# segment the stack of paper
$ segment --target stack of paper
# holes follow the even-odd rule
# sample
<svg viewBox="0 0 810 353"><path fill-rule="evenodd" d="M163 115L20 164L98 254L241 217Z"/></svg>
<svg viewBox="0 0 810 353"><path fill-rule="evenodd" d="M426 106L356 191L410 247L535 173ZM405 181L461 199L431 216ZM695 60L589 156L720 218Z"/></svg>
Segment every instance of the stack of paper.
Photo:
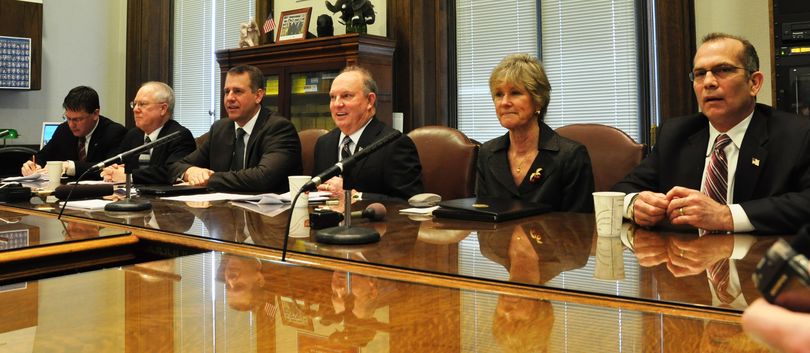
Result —
<svg viewBox="0 0 810 353"><path fill-rule="evenodd" d="M109 200L95 199L90 200L70 201L67 202L67 206L64 207L69 209L84 210L88 210L92 211L97 210L103 210L106 204L113 202ZM61 201L60 206L61 206L65 203Z"/></svg>

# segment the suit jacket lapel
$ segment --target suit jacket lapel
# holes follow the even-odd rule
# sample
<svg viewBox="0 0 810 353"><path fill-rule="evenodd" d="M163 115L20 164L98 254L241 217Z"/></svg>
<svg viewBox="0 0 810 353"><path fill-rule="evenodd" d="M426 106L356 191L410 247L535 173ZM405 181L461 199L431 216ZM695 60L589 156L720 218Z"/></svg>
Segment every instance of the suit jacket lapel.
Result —
<svg viewBox="0 0 810 353"><path fill-rule="evenodd" d="M691 167L681 168L678 172L680 175L673 180L684 180L685 184L681 186L697 190L701 190L702 181L702 177L708 145L708 138L709 134L708 121L704 116L703 118L705 125L695 133L689 137L683 147L683 151L680 155L681 160L679 165L684 166L695 166ZM669 190L662 190L665 192ZM663 163L667 163L665 160Z"/></svg>
<svg viewBox="0 0 810 353"><path fill-rule="evenodd" d="M374 142L378 139L378 136L382 131L385 125L375 118L377 117L372 117L372 119L363 132L360 138L354 151L356 153ZM356 176L358 172L356 171L362 170L363 166L369 158L367 158L357 162L352 170L352 175ZM333 148L333 150L337 150Z"/></svg>
<svg viewBox="0 0 810 353"><path fill-rule="evenodd" d="M511 173L511 169L509 165L507 155L508 147L507 143L508 138L508 134L497 139L497 147L493 148L493 153L488 157L487 164L491 173L502 186L516 197L519 196L518 186L514 182Z"/></svg>
<svg viewBox="0 0 810 353"><path fill-rule="evenodd" d="M256 165L260 162L257 160L253 162L253 150L258 140L258 136L262 135L263 131L266 127L266 123L269 118L269 112L263 106L260 111L251 133L248 140L245 153L245 166L248 167L254 165ZM234 131L234 137L235 135L235 129Z"/></svg>
<svg viewBox="0 0 810 353"><path fill-rule="evenodd" d="M154 161L163 160L162 156L168 154L168 143L165 143L153 149L150 158L150 164ZM159 139L164 137L174 132L173 124L178 124L172 119L166 121L157 137ZM141 136L142 140L145 137Z"/></svg>
<svg viewBox="0 0 810 353"><path fill-rule="evenodd" d="M733 202L738 203L744 201L750 200L760 175L761 169L766 165L767 155L767 151L765 147L768 141L768 136L767 118L755 110L755 112L745 134L739 153L735 175L735 184L733 192Z"/></svg>

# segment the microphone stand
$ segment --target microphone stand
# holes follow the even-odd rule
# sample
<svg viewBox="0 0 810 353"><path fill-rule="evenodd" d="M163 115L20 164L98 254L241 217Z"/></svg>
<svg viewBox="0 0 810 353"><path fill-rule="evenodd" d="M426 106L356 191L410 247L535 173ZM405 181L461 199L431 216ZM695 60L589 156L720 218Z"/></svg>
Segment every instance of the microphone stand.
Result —
<svg viewBox="0 0 810 353"><path fill-rule="evenodd" d="M134 212L150 210L152 208L152 204L147 200L133 200L131 197L132 174L129 170L131 166L125 166L126 180L126 199L113 202L106 204L104 208L105 211L122 212Z"/></svg>
<svg viewBox="0 0 810 353"><path fill-rule="evenodd" d="M286 261L286 257L288 241L290 237L289 235L291 226L292 218L292 211L294 210L297 200L301 194L305 190L301 187L294 197L291 202L290 216L287 223L282 247L282 256L281 261L284 262Z"/></svg>
<svg viewBox="0 0 810 353"><path fill-rule="evenodd" d="M353 227L351 224L351 184L348 179L349 173L344 172L343 180L344 192L344 224L340 226L323 229L316 232L315 238L316 242L328 244L351 245L367 244L377 242L381 239L380 234L375 230L363 227Z"/></svg>

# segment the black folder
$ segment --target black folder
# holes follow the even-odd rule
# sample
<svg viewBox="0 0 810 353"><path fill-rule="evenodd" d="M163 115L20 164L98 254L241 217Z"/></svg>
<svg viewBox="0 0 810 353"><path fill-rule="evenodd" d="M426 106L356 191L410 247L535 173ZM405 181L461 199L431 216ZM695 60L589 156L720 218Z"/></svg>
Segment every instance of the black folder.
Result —
<svg viewBox="0 0 810 353"><path fill-rule="evenodd" d="M551 211L551 206L544 204L534 203L511 199L477 198L466 198L462 199L449 200L439 203L440 208L433 211L433 215L437 217L489 222L499 222L546 213Z"/></svg>
<svg viewBox="0 0 810 353"><path fill-rule="evenodd" d="M175 185L150 185L148 186L143 186L137 187L139 194L161 196L171 196L195 194L204 193L208 192L206 186Z"/></svg>

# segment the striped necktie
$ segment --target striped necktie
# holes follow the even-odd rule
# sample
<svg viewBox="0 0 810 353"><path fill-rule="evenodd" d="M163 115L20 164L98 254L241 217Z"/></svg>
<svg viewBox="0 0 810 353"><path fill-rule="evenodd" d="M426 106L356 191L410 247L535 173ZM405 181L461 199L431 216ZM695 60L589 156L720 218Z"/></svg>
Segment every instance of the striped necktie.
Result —
<svg viewBox="0 0 810 353"><path fill-rule="evenodd" d="M86 137L79 137L78 140L78 160L81 161L85 161L86 159Z"/></svg>
<svg viewBox="0 0 810 353"><path fill-rule="evenodd" d="M727 204L728 170L728 163L724 149L731 141L728 135L722 134L716 138L710 161L706 171L706 178L704 184L705 193L714 200L722 204Z"/></svg>
<svg viewBox="0 0 810 353"><path fill-rule="evenodd" d="M345 136L342 142L341 153L341 160L345 159L351 156L352 154L352 150L351 152L350 146L352 142L351 138L349 136Z"/></svg>

